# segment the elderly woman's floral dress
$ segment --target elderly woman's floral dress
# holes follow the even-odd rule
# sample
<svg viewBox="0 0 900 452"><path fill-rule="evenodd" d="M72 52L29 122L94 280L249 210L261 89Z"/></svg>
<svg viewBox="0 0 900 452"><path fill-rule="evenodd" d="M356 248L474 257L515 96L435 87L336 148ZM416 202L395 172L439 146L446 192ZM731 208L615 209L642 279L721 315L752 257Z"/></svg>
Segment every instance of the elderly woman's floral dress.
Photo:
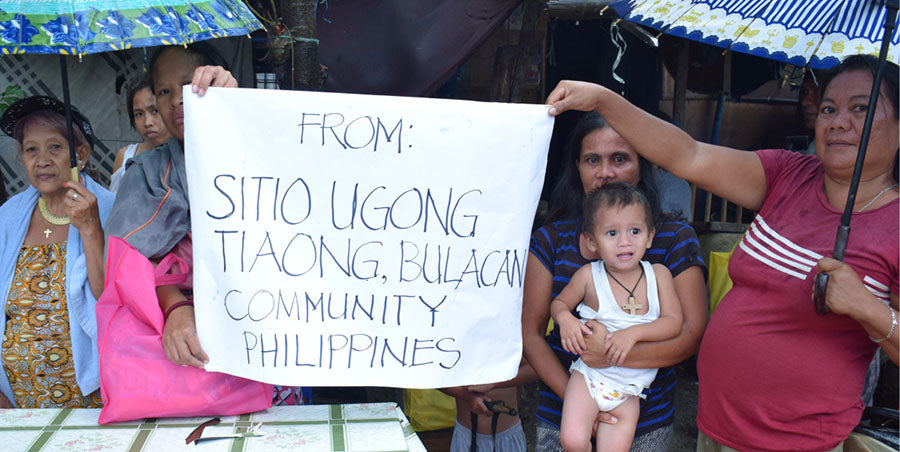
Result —
<svg viewBox="0 0 900 452"><path fill-rule="evenodd" d="M69 326L69 318L65 292L66 272L66 242L44 245L23 245L20 249L5 309L6 330L2 340L2 357L3 367L12 387L16 406L32 408L68 408L99 407L102 403L98 390L89 395L82 395L76 380Z"/></svg>

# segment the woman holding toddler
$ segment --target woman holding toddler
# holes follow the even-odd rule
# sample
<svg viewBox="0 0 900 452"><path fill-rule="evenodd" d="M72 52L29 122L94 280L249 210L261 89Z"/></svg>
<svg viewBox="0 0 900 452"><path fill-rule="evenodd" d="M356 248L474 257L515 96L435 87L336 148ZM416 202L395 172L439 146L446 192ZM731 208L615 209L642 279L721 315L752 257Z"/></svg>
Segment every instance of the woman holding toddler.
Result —
<svg viewBox="0 0 900 452"><path fill-rule="evenodd" d="M666 341L636 343L621 366L629 368L660 368L653 382L644 392L647 397L641 401L635 439L631 450L659 451L669 448L673 439L675 365L696 353L707 319L708 308L704 278L705 266L700 256L700 247L693 229L683 221L660 211L655 179L655 167L643 158L596 113L588 113L579 123L573 132L561 177L552 195L550 222L533 233L524 286L523 325L523 343L525 356L543 383L537 414L538 419L536 451L561 451L559 432L562 404L569 378L569 366L579 357L563 349L558 324L546 335L551 303L562 291L579 268L597 258L588 249L580 210L587 194L608 182L623 182L637 187L649 201L655 234L644 258L652 264L663 264L671 274L683 315L681 333ZM590 367L609 366L603 350L606 331L598 322L587 322L592 334L585 336L586 346L580 357ZM600 415L604 422L616 422L610 415Z"/></svg>

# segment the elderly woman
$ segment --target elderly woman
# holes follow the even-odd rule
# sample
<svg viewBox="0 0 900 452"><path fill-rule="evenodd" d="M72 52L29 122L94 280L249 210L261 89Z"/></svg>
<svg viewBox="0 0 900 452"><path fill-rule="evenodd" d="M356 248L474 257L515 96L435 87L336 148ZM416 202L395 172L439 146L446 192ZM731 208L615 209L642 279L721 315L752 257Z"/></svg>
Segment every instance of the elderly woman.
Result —
<svg viewBox="0 0 900 452"><path fill-rule="evenodd" d="M747 152L697 142L680 130L647 115L611 91L597 85L564 81L548 97L551 115L570 109L598 111L638 153L677 175L758 214L731 259L729 270L734 286L717 308L707 329L699 355L698 450L830 450L838 448L859 421L863 409L860 397L867 365L878 346L896 363L898 359L897 319L900 227L898 219L898 70L896 65L886 68L854 209L853 228L844 263L830 259L835 235L846 200L873 81L874 59L858 55L844 61L825 87L815 123L817 157L778 150ZM818 271L830 274L827 301L830 314L817 316L811 298L813 282Z"/></svg>
<svg viewBox="0 0 900 452"><path fill-rule="evenodd" d="M0 206L0 290L7 295L4 307L5 319L1 324L3 373L0 378L0 407L41 408L64 407L95 407L100 405L95 305L103 287L104 223L113 202L113 195L85 174L80 182L70 181L70 161L63 104L55 99L37 96L20 100L7 109L0 120L0 128L17 141L19 155L32 185ZM72 109L73 130L79 169L84 169L92 151L93 135L88 119Z"/></svg>
<svg viewBox="0 0 900 452"><path fill-rule="evenodd" d="M672 273L677 294L682 304L683 326L680 335L668 341L636 344L626 360L623 367L660 368L645 401L641 401L641 413L632 450L658 451L669 448L673 438L675 372L672 366L693 355L697 350L707 319L704 272L705 268L700 255L700 247L693 229L678 218L660 211L654 165L643 159L597 113L588 113L574 129L562 176L553 193L550 223L533 232L524 285L523 330L524 354L544 385L539 402L536 451L560 451L559 427L562 402L569 376L568 368L577 357L565 351L561 346L558 325L546 336L550 304L580 267L596 257L587 256L586 241L581 235L581 205L587 193L608 182L624 182L638 186L650 202L657 232L645 257L649 262L665 264ZM588 339L588 349L582 357L592 368L607 365L602 357L604 330L600 323L590 322L593 333Z"/></svg>

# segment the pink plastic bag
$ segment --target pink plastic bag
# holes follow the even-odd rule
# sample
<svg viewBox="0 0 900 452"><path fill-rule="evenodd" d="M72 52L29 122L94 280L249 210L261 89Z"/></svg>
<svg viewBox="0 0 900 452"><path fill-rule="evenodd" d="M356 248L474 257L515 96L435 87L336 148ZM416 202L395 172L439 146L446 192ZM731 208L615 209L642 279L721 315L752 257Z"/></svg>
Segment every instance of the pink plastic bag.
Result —
<svg viewBox="0 0 900 452"><path fill-rule="evenodd" d="M176 417L234 415L257 411L271 407L273 390L271 385L220 373L207 372L201 369L176 365L167 359L162 344L164 322L155 291L156 285L177 284L184 282L187 270L185 262L174 254L167 255L155 269L151 262L122 239L110 236L104 292L96 304L101 391L104 406L99 417L100 424L152 417ZM181 274L164 274L175 264L181 265Z"/></svg>

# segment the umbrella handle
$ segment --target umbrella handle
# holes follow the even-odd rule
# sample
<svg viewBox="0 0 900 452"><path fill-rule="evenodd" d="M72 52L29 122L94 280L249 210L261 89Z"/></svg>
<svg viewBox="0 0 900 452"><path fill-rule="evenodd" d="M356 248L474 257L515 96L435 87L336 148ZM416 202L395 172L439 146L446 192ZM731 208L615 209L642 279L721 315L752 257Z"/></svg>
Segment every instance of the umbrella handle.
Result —
<svg viewBox="0 0 900 452"><path fill-rule="evenodd" d="M829 279L828 275L824 273L820 273L816 275L814 283L813 291L814 306L815 310L818 315L825 315L829 313L829 310L825 301L826 290Z"/></svg>
<svg viewBox="0 0 900 452"><path fill-rule="evenodd" d="M64 114L66 122L66 135L69 147L70 167L77 172L77 162L74 137L72 126L72 118L66 61L64 55L60 53L59 58L64 101ZM77 175L73 174L74 181L77 181Z"/></svg>
<svg viewBox="0 0 900 452"><path fill-rule="evenodd" d="M64 108L66 123L66 135L69 147L70 165L70 181L77 182L80 180L76 154L74 136L72 126L72 117L66 61L64 54L59 55L61 77L64 97Z"/></svg>
<svg viewBox="0 0 900 452"><path fill-rule="evenodd" d="M822 315L828 314L829 310L825 301L828 281L828 274L820 273L815 277L813 296L815 310L817 314ZM832 258L843 262L845 255L850 233L850 226L839 225L836 236L834 252Z"/></svg>
<svg viewBox="0 0 900 452"><path fill-rule="evenodd" d="M860 178L865 157L874 114L880 91L882 77L886 58L890 45L900 4L897 0L886 0L884 3L886 10L882 40L865 120L860 138L859 148L853 174L849 185L847 201L841 219L836 236L833 258L842 262L845 254L850 231L850 223ZM814 285L814 306L817 314L824 315L829 312L825 301L828 279L827 274L817 274Z"/></svg>

